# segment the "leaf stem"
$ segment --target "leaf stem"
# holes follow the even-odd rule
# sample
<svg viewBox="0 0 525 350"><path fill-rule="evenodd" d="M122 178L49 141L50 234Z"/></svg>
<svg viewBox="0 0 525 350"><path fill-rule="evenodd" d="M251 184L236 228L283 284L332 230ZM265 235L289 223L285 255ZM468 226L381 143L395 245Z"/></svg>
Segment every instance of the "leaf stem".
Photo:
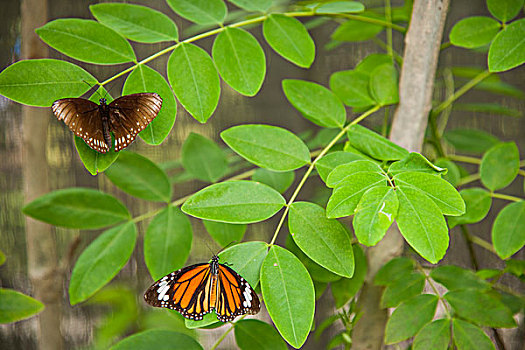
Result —
<svg viewBox="0 0 525 350"><path fill-rule="evenodd" d="M381 107L379 106L375 106L364 113L344 127L330 142L326 147L324 147L314 160L313 160L300 181L287 204L275 231L271 241L270 240L269 246L273 245L282 226L288 213L290 206L294 201L305 183L310 174L313 170L317 161L323 157L337 142L341 137L345 135L348 130L351 126L356 124L375 112Z"/></svg>
<svg viewBox="0 0 525 350"><path fill-rule="evenodd" d="M417 262L417 267L425 277L425 279L436 295L443 306L443 308L446 314L448 319L452 318L450 311L442 296L437 289L432 278L428 275L423 267L418 263Z"/></svg>
<svg viewBox="0 0 525 350"><path fill-rule="evenodd" d="M462 162L466 163L477 164L481 164L481 159L473 157L467 156L457 155L453 154L449 154L448 157L450 160Z"/></svg>
<svg viewBox="0 0 525 350"><path fill-rule="evenodd" d="M211 350L215 350L226 337L235 327L235 324L246 317L246 314L242 316L238 321L234 322L231 323L231 327L221 335L216 342L210 349Z"/></svg>
<svg viewBox="0 0 525 350"><path fill-rule="evenodd" d="M481 177L479 173L474 173L476 174L471 174L462 178L458 181L457 186L461 186L475 181L480 180Z"/></svg>
<svg viewBox="0 0 525 350"><path fill-rule="evenodd" d="M468 232L467 231L466 237L473 243L497 255L497 254L493 246L487 241L475 235L473 235Z"/></svg>
<svg viewBox="0 0 525 350"><path fill-rule="evenodd" d="M346 14L338 14L334 16L341 17L342 17L350 19L379 25L385 27L393 29L402 33L406 33L407 29L403 27L387 21L385 20L358 15Z"/></svg>
<svg viewBox="0 0 525 350"><path fill-rule="evenodd" d="M491 195L491 197L501 199L517 202L522 201L525 199L513 196L500 193L496 193L492 192Z"/></svg>
<svg viewBox="0 0 525 350"><path fill-rule="evenodd" d="M438 114L448 107L453 103L460 97L475 86L491 75L492 73L487 70L485 70L466 83L464 85L451 95L444 101L431 111L431 114L437 115Z"/></svg>

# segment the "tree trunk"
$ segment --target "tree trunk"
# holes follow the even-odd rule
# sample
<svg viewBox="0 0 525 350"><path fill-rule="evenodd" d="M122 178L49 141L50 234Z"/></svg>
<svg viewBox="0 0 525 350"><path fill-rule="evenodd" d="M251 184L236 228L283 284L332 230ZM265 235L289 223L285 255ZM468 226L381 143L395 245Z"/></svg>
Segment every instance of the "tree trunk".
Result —
<svg viewBox="0 0 525 350"><path fill-rule="evenodd" d="M54 233L51 226L27 217L26 222L26 231L28 270L28 274L32 284L34 297L45 304L45 308L37 317L38 327L37 340L38 348L46 350L60 350L64 346L60 329L62 290L62 275L59 271L56 250ZM22 167L24 179L24 193L26 202L31 201L49 191L48 170L46 155L46 145L49 116L49 109L22 106L23 153ZM21 7L21 55L23 59L43 58L48 56L47 46L36 36L34 30L47 22L47 0L22 0Z"/></svg>
<svg viewBox="0 0 525 350"><path fill-rule="evenodd" d="M404 56L400 79L399 90L400 101L393 120L390 139L394 142L412 152L420 152L431 106L434 81L447 9L449 5L449 0L416 0L414 4L409 29L406 36ZM369 269L366 280L359 299L358 306L363 315L357 324L353 335L354 349L381 349L383 345L383 336L388 315L386 309L381 309L379 304L382 288L373 285L373 279L379 268L391 259L402 254L403 246L403 239L398 229L394 224L388 231L386 236L379 244L367 250Z"/></svg>

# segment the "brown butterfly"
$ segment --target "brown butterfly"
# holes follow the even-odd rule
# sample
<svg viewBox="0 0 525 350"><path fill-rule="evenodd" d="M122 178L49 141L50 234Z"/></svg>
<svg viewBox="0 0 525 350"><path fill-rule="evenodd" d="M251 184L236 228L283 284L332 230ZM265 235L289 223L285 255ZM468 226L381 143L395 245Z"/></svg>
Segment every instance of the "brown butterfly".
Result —
<svg viewBox="0 0 525 350"><path fill-rule="evenodd" d="M138 93L119 97L107 105L105 97L99 100L99 105L89 100L81 98L71 98L59 99L53 103L52 109L58 120L62 120L76 135L84 139L87 145L96 151L103 153L107 152L112 146L111 131L115 139L115 151L118 152L131 144L139 133L158 115L162 105L162 99L157 93Z"/></svg>

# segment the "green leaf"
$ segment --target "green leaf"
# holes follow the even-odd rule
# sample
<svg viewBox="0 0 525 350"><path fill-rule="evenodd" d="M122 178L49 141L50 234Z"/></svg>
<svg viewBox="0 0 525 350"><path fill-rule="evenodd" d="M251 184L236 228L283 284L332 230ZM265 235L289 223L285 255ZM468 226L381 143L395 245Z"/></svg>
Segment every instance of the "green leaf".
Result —
<svg viewBox="0 0 525 350"><path fill-rule="evenodd" d="M310 331L313 320L315 305L315 297L313 283L306 269L295 256L284 248L275 245L270 248L269 253L263 263L261 273L261 287L264 301L270 316L279 332L286 341L295 348L300 348L304 343Z"/></svg>
<svg viewBox="0 0 525 350"><path fill-rule="evenodd" d="M3 251L0 250L0 266L4 264L6 260L6 257Z"/></svg>
<svg viewBox="0 0 525 350"><path fill-rule="evenodd" d="M449 217L448 221L451 228L458 225L463 224L475 223L480 221L487 215L492 203L492 199L489 192L480 188L469 188L459 192L465 202L466 210L463 215L456 217Z"/></svg>
<svg viewBox="0 0 525 350"><path fill-rule="evenodd" d="M119 157L119 152L115 152L113 147L108 152L104 153L100 153L92 149L86 144L82 138L75 136L74 140L76 149L81 160L84 166L88 172L92 175L96 175L100 172L104 171Z"/></svg>
<svg viewBox="0 0 525 350"><path fill-rule="evenodd" d="M153 279L157 280L171 272L183 267L189 255L191 249L193 233L190 221L181 211L178 207L168 206L155 216L148 226L144 238L144 260Z"/></svg>
<svg viewBox="0 0 525 350"><path fill-rule="evenodd" d="M306 202L295 202L290 207L288 223L290 233L295 242L304 253L314 261L328 270L344 277L351 278L354 272L354 260L352 246L350 238L344 227L337 220L327 219L323 208L315 204Z"/></svg>
<svg viewBox="0 0 525 350"><path fill-rule="evenodd" d="M351 145L360 151L376 159L383 160L399 160L405 158L409 153L408 151L376 133L360 125L354 125L349 128L348 134L348 138Z"/></svg>
<svg viewBox="0 0 525 350"><path fill-rule="evenodd" d="M47 44L58 51L68 56L84 62L99 64L115 64L136 61L136 57L130 43L119 34L113 30L95 21L82 19L70 18L54 20L35 30L38 36Z"/></svg>
<svg viewBox="0 0 525 350"><path fill-rule="evenodd" d="M252 11L265 12L269 9L272 4L272 0L227 0L230 2L234 4L239 7L248 11Z"/></svg>
<svg viewBox="0 0 525 350"><path fill-rule="evenodd" d="M512 314L514 315L521 312L523 310L525 310L525 299L521 297L516 296L516 295L503 292L500 291L499 294L501 298L501 302L507 307L511 310Z"/></svg>
<svg viewBox="0 0 525 350"><path fill-rule="evenodd" d="M477 290L468 289L464 290L451 291L445 294L444 298L455 311L458 315L479 325L497 328L511 328L517 326L513 318L511 311L498 300L490 295Z"/></svg>
<svg viewBox="0 0 525 350"><path fill-rule="evenodd" d="M419 153L411 152L408 156L401 160L392 163L388 169L388 172L393 175L395 175L404 172L422 172L436 175L439 174L446 174L448 169L439 167L433 164L429 161L423 156Z"/></svg>
<svg viewBox="0 0 525 350"><path fill-rule="evenodd" d="M513 142L506 143L502 143L494 146L485 153L481 161L480 170L481 180L485 187L493 191L506 187L514 180L517 175L520 166L519 151L515 143Z"/></svg>
<svg viewBox="0 0 525 350"><path fill-rule="evenodd" d="M261 168L259 168L253 173L252 180L255 181L260 182L269 186L275 189L280 193L284 193L292 184L296 175L293 171L283 172L277 172Z"/></svg>
<svg viewBox="0 0 525 350"><path fill-rule="evenodd" d="M511 108L504 106L499 103L455 103L453 106L453 110L458 111L480 112L482 113L500 115L508 116L518 118L523 116L522 112L519 110Z"/></svg>
<svg viewBox="0 0 525 350"><path fill-rule="evenodd" d="M44 309L44 305L39 301L17 291L9 289L0 288L0 324L4 324L14 322L28 318L39 313Z"/></svg>
<svg viewBox="0 0 525 350"><path fill-rule="evenodd" d="M509 204L499 212L494 222L492 230L492 239L495 250L502 260L508 258L521 249L525 244L525 201L520 201Z"/></svg>
<svg viewBox="0 0 525 350"><path fill-rule="evenodd" d="M383 31L383 27L379 25L361 21L353 20L348 20L339 26L332 35L332 40L343 41L356 42L365 41L376 37L379 33ZM373 13L367 11L360 16L375 18L379 17L379 15L371 14Z"/></svg>
<svg viewBox="0 0 525 350"><path fill-rule="evenodd" d="M355 214L355 210L364 193L369 189L377 186L382 187L386 186L386 179L383 175L375 173L359 173L354 175L348 176L342 185L334 189L334 190L326 206L326 215L330 218L335 218L347 216Z"/></svg>
<svg viewBox="0 0 525 350"><path fill-rule="evenodd" d="M446 287L449 290L474 289L482 291L490 289L490 285L479 277L472 271L453 265L444 265L436 268L431 271L430 276L432 279Z"/></svg>
<svg viewBox="0 0 525 350"><path fill-rule="evenodd" d="M521 277L525 275L525 260L509 259L504 262L506 263L505 272L511 273L517 277Z"/></svg>
<svg viewBox="0 0 525 350"><path fill-rule="evenodd" d="M309 68L313 62L315 57L315 45L313 40L304 26L300 21L295 18L286 16L281 14L270 14L263 23L263 35L270 46L280 55L284 58L302 68Z"/></svg>
<svg viewBox="0 0 525 350"><path fill-rule="evenodd" d="M274 327L264 322L253 319L248 320L241 320L235 323L234 332L237 344L241 350L270 350L277 349L286 350L287 348L285 343L276 331Z"/></svg>
<svg viewBox="0 0 525 350"><path fill-rule="evenodd" d="M291 235L287 235L286 240L286 248L296 256L302 263L305 266L313 280L320 283L328 283L340 280L342 277L328 270L315 262L306 255L297 245L294 241Z"/></svg>
<svg viewBox="0 0 525 350"><path fill-rule="evenodd" d="M391 260L384 265L376 274L374 280L374 284L379 285L389 285L400 279L407 278L411 275L415 267L415 263L412 259L403 257L399 257Z"/></svg>
<svg viewBox="0 0 525 350"><path fill-rule="evenodd" d="M495 37L490 47L488 55L488 66L490 72L500 72L509 70L522 64L525 62L525 19L521 19L513 22L507 26L500 32Z"/></svg>
<svg viewBox="0 0 525 350"><path fill-rule="evenodd" d="M157 11L145 6L122 3L102 3L89 6L89 8L94 17L101 23L115 30L125 37L136 42L151 43L166 41L178 41L178 32L176 24L167 16L161 12Z"/></svg>
<svg viewBox="0 0 525 350"><path fill-rule="evenodd" d="M223 263L227 263L250 284L252 288L255 288L259 282L261 267L268 253L268 247L267 243L259 241L251 241L234 245L226 249L219 254L219 257Z"/></svg>
<svg viewBox="0 0 525 350"><path fill-rule="evenodd" d="M398 279L386 287L381 298L381 308L388 308L397 307L402 302L418 295L422 293L425 283L425 276L418 272L410 274L406 277Z"/></svg>
<svg viewBox="0 0 525 350"><path fill-rule="evenodd" d="M84 188L70 188L51 192L39 197L26 205L23 209L23 213L35 219L57 226L82 229L94 229L109 226L130 218L130 214L126 208L119 200L108 194L103 193L96 190Z"/></svg>
<svg viewBox="0 0 525 350"><path fill-rule="evenodd" d="M137 350L149 348L154 348L157 350L179 350L202 350L203 348L197 341L188 335L169 330L151 329L143 332L137 333L125 338L110 348L113 350Z"/></svg>
<svg viewBox="0 0 525 350"><path fill-rule="evenodd" d="M308 148L299 138L289 131L283 128L267 125L245 124L232 127L222 132L221 137L227 145L237 153L252 163L260 167L275 171L287 171L294 170L303 166L310 162L310 154Z"/></svg>
<svg viewBox="0 0 525 350"><path fill-rule="evenodd" d="M435 165L440 168L446 170L441 174L445 174L441 177L447 181L453 186L457 186L458 183L461 177L460 171L458 167L454 162L444 158L439 158L435 161Z"/></svg>
<svg viewBox="0 0 525 350"><path fill-rule="evenodd" d="M336 1L332 2L324 3L315 8L315 13L320 14L327 14L348 13L359 13L364 11L365 7L362 3L355 1Z"/></svg>
<svg viewBox="0 0 525 350"><path fill-rule="evenodd" d="M171 54L168 62L167 73L169 81L178 100L183 106L195 119L201 123L205 123L210 117L216 109L218 103L220 92L220 82L218 74L214 64L208 53L199 47L192 44L182 43Z"/></svg>
<svg viewBox="0 0 525 350"><path fill-rule="evenodd" d="M224 176L228 171L228 162L224 151L213 141L201 135L191 132L186 139L182 147L182 154L181 156L184 169L194 177L205 182L215 182Z"/></svg>
<svg viewBox="0 0 525 350"><path fill-rule="evenodd" d="M331 75L330 80L330 87L333 91L341 100L346 105L352 107L362 108L375 105L376 103L369 93L369 84L370 80L369 75L363 72L355 70L349 70L345 71L339 71Z"/></svg>
<svg viewBox="0 0 525 350"><path fill-rule="evenodd" d="M355 263L355 268L353 276L350 278L342 278L339 280L331 283L331 290L333 295L336 308L342 308L348 301L354 297L361 288L365 279L367 271L367 262L366 257L362 249L358 244L353 244L353 252Z"/></svg>
<svg viewBox="0 0 525 350"><path fill-rule="evenodd" d="M264 52L256 39L251 34L244 30L236 28L227 28L216 37L213 46L212 53L213 59L221 76L233 89L246 96L255 96L260 89L264 80L266 69L266 61Z"/></svg>
<svg viewBox="0 0 525 350"><path fill-rule="evenodd" d="M418 333L421 328L431 321L435 313L438 301L438 297L436 295L422 294L406 301L399 306L393 313L387 323L385 333L385 344L393 344L410 338Z"/></svg>
<svg viewBox="0 0 525 350"><path fill-rule="evenodd" d="M394 65L390 63L386 63L376 68L370 73L370 89L371 95L379 105L384 106L399 103L398 88L398 73Z"/></svg>
<svg viewBox="0 0 525 350"><path fill-rule="evenodd" d="M479 154L486 152L489 149L500 142L496 137L488 133L478 129L453 129L455 130L446 131L443 136L446 141L458 151L461 151Z"/></svg>
<svg viewBox="0 0 525 350"><path fill-rule="evenodd" d="M184 204L181 209L185 213L198 218L216 221L236 224L251 223L262 221L271 217L281 209L285 204L285 200L278 192L266 185L251 181L228 181L212 185L205 188L191 196Z"/></svg>
<svg viewBox="0 0 525 350"><path fill-rule="evenodd" d="M138 154L127 151L122 151L116 161L105 171L105 175L109 178L111 182L125 192L136 197L152 201L158 201L169 202L172 194L172 188L166 173L154 163L148 159Z"/></svg>
<svg viewBox="0 0 525 350"><path fill-rule="evenodd" d="M466 48L475 48L483 46L491 42L495 35L499 32L501 25L499 22L489 17L479 16L465 18L456 23L452 29L449 36L450 41L453 45Z"/></svg>
<svg viewBox="0 0 525 350"><path fill-rule="evenodd" d="M155 119L138 135L147 143L153 145L159 145L164 141L172 129L175 122L177 110L176 100L170 87L164 78L161 74L145 65L138 65L130 74L125 81L122 93L124 95L143 92L156 92L163 98L162 107Z"/></svg>
<svg viewBox="0 0 525 350"><path fill-rule="evenodd" d="M242 224L230 224L226 223L203 220L203 223L207 231L214 240L222 247L224 247L233 242L240 242L244 236L247 226L248 225Z"/></svg>
<svg viewBox="0 0 525 350"><path fill-rule="evenodd" d="M399 199L399 208L398 215L396 220L400 231L407 242L425 259L434 264L441 260L445 254L449 244L448 228L440 209L429 197L422 192L410 186L398 186L396 191Z"/></svg>
<svg viewBox="0 0 525 350"><path fill-rule="evenodd" d="M218 24L222 24L226 18L227 12L227 8L222 0L167 0L168 5L172 8L172 10L182 17L197 24L203 25Z"/></svg>
<svg viewBox="0 0 525 350"><path fill-rule="evenodd" d="M198 320L198 321L190 319L184 319L184 324L186 328L191 330L200 328L203 329L212 329L220 327L225 324L218 320L215 311L212 311L212 312L204 315L202 320Z"/></svg>
<svg viewBox="0 0 525 350"><path fill-rule="evenodd" d="M363 195L357 206L353 221L353 225L355 234L360 243L368 246L372 246L378 243L384 236L387 230L393 222L397 215L399 202L395 192L391 187L374 187L366 191Z"/></svg>
<svg viewBox="0 0 525 350"><path fill-rule="evenodd" d="M97 80L89 73L82 68L72 63L60 60L48 59L34 59L32 60L21 60L9 66L0 73L0 94L12 100L26 105L44 107L49 107L55 100L67 97L79 97L89 90L91 85L97 84Z"/></svg>
<svg viewBox="0 0 525 350"><path fill-rule="evenodd" d="M524 0L487 0L487 6L491 14L498 19L505 23L512 19L518 15L523 6Z"/></svg>
<svg viewBox="0 0 525 350"><path fill-rule="evenodd" d="M76 262L71 275L69 290L70 304L74 305L86 300L115 277L124 266L129 259L134 249L137 233L134 222L127 222L123 224L107 230L98 236L82 253Z"/></svg>
<svg viewBox="0 0 525 350"><path fill-rule="evenodd" d="M459 319L453 318L453 337L454 343L459 350L469 350L473 349L480 350L495 350L495 348L489 337L478 327L468 322Z"/></svg>
<svg viewBox="0 0 525 350"><path fill-rule="evenodd" d="M393 179L397 186L410 186L420 191L434 201L444 215L458 216L465 213L465 204L461 196L451 184L437 176L431 174L419 172L405 172L395 175Z"/></svg>
<svg viewBox="0 0 525 350"><path fill-rule="evenodd" d="M429 349L436 350L447 350L449 345L451 336L450 323L450 319L439 319L430 323L425 326L419 331L414 339L413 346L413 350L425 350Z"/></svg>
<svg viewBox="0 0 525 350"><path fill-rule="evenodd" d="M336 151L327 154L320 159L315 163L315 167L319 175L324 182L326 182L328 176L333 169L340 165L352 162L358 160L363 160L363 157L355 153L346 152L342 151Z"/></svg>
<svg viewBox="0 0 525 350"><path fill-rule="evenodd" d="M336 95L323 86L312 82L301 80L285 79L282 83L283 90L287 98L293 106L301 112L305 118L322 127L336 128L337 127L342 128L346 120L346 112L344 106Z"/></svg>
<svg viewBox="0 0 525 350"><path fill-rule="evenodd" d="M386 54L369 54L361 61L355 66L355 71L365 74L369 77L372 71L376 68L384 64L393 64L393 59L390 55Z"/></svg>
<svg viewBox="0 0 525 350"><path fill-rule="evenodd" d="M349 163L340 165L331 171L326 181L326 185L331 188L338 187L349 182L348 177L357 174L378 174L383 175L382 169L375 163L371 161L367 160L358 160Z"/></svg>

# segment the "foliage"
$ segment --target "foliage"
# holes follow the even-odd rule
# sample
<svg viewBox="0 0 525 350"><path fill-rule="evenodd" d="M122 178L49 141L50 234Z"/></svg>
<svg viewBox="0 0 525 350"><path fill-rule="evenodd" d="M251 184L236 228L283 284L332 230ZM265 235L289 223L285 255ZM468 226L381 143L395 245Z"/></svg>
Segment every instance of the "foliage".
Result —
<svg viewBox="0 0 525 350"><path fill-rule="evenodd" d="M117 197L87 188L58 189L27 204L23 211L28 216L60 227L104 230L78 257L70 279L69 296L72 305L96 298L132 256L138 234L136 223L151 218L144 235L144 259L153 280L183 266L190 253L193 233L189 218L202 220L211 237L223 247L242 240L247 227L272 218L284 208L270 242L252 241L231 246L219 254L255 288L260 282L261 295L275 328L259 320L240 320L231 324L239 348L287 348L283 339L296 349L302 347L314 325L315 302L329 282L338 312L317 326L319 335L334 322L341 322L345 329L331 340L329 347L351 345L352 330L361 315L355 303L368 269L363 248L378 244L394 222L413 251L431 264L438 264L449 247L449 228L460 226L467 239L497 254L502 259L507 259L525 246L525 208L523 198L497 192L525 175L517 146L478 129L445 130L451 108L519 116L497 104L456 105L456 100L472 88L521 99L525 94L494 75L525 63L525 19L515 19L524 3L517 0L486 0L491 16L468 17L453 25L447 44L469 49L486 48L488 70L469 67L452 67L442 77L467 83L436 102L430 114L425 154L411 153L386 138L391 107L399 102L398 87L400 59L388 42L389 54L370 54L352 69L332 73L328 88L314 82L292 79L282 81L283 94L304 118L321 128L316 137L300 137L287 128L261 124L240 124L219 133L229 150L194 132L184 141L181 160L163 166L131 151L96 153L76 137L75 142L81 160L90 174L102 173L125 194L147 201L161 202L162 208L133 217ZM328 46L374 39L383 31L405 33L411 12L410 0L402 7L367 8L357 1L307 2L288 10L267 0L229 0L242 11L239 19L227 24L229 11L222 0L166 0L174 13L209 31L182 39L175 23L164 14L146 7L123 3L102 3L89 7L97 21L80 19L56 19L37 29L37 35L51 47L77 61L102 65L133 64L101 82L75 63L51 59L18 61L0 73L0 94L25 105L49 107L55 99L80 96L88 91L86 83L98 85L101 92L107 84L128 73L122 93L157 92L164 98L160 114L140 135L147 144L160 145L174 126L178 102L197 122L206 123L217 108L221 91L220 78L241 95L255 96L265 81L267 62L260 42L246 29L261 23L265 41L278 55L301 68L310 67L319 51L300 17L336 19L338 24ZM413 258L399 257L386 264L375 276L375 283L385 287L380 306L395 309L386 326L384 343L391 344L413 338L413 349L447 349L451 336L457 349L494 348L481 326L500 328L515 327L513 315L523 310L523 295L503 293L497 281L505 273L524 279L523 261L507 260L507 268L479 273L455 266L424 267ZM158 347L203 348L196 340L177 329L153 329L131 335L112 346L116 349ZM19 292L2 289L0 295L1 322L11 322L36 314L43 305ZM491 244L469 233L467 225L483 221L496 198L512 202L499 211L493 224ZM295 201L304 184L313 176L319 176L330 196L322 206L313 198ZM130 41L144 43L171 42L169 46L138 62ZM206 185L188 197L173 200L172 184L196 179ZM358 123L381 109L387 114L380 134ZM220 326L213 314L200 321L184 320L187 329ZM165 77L147 64L158 57L169 54ZM290 234L285 248L274 243L287 219ZM197 40L214 36L211 55L196 44ZM460 165L460 161L480 165L478 171L470 175ZM480 187L457 190L460 186L481 179ZM352 230L336 219L352 216ZM445 310L445 315L433 321L438 304ZM183 171L175 179L166 172L175 168ZM422 294L424 283L431 285L434 293ZM121 335L134 315L125 315ZM448 289L442 296L435 287L436 282ZM110 345L118 333L108 335ZM14 302L18 307L5 312Z"/></svg>

